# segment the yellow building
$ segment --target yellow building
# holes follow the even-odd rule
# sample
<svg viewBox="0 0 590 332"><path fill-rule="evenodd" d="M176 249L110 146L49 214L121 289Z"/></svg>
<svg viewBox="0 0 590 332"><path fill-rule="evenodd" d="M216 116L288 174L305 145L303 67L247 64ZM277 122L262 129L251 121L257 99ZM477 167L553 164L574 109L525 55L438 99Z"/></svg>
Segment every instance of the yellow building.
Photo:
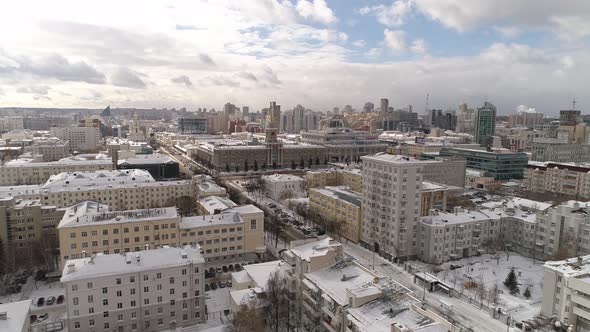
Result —
<svg viewBox="0 0 590 332"><path fill-rule="evenodd" d="M331 169L329 170L308 171L305 176L306 188L312 188L330 186L348 186L352 191L362 192L362 176L359 169L346 169L342 170Z"/></svg>
<svg viewBox="0 0 590 332"><path fill-rule="evenodd" d="M226 261L256 260L257 256L265 251L263 223L264 217L263 211L251 205L241 206L227 210L220 214L189 217L181 217L174 207L120 211L108 211L108 206L94 202L86 201L68 208L58 226L61 260L61 264L70 259L80 258L97 253L109 254L160 248L166 245L176 247L183 245L200 244L207 262L222 263Z"/></svg>
<svg viewBox="0 0 590 332"><path fill-rule="evenodd" d="M350 190L344 186L329 186L322 188L309 188L309 205L310 211L317 213L330 222L336 222L340 224L338 234L355 243L360 242L361 212L361 194Z"/></svg>

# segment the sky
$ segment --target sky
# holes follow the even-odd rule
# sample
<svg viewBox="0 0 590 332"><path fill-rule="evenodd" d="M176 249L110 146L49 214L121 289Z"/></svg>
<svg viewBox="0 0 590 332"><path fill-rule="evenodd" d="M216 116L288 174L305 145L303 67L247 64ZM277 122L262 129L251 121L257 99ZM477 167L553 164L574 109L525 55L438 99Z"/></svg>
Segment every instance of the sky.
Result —
<svg viewBox="0 0 590 332"><path fill-rule="evenodd" d="M134 1L130 0L72 1L18 0L3 4L0 14L0 107L90 107L185 108L192 110L201 107L221 109L227 102L257 110L276 100L285 110L301 104L310 109L325 111L348 104L359 110L366 101L378 105L381 98L388 98L392 107L401 108L411 104L417 112L424 112L428 93L430 108L455 109L462 101L475 108L487 100L495 104L500 114L509 114L524 106L548 114L571 108L574 97L583 113L590 98L587 80L590 75L590 1L584 0L407 0L385 1L357 0L247 0Z"/></svg>

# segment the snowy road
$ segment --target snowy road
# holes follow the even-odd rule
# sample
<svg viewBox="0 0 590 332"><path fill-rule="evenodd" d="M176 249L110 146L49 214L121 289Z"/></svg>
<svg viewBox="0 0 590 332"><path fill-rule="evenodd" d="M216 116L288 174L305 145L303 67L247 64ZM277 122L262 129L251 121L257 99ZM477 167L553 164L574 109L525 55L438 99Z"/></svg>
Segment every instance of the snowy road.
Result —
<svg viewBox="0 0 590 332"><path fill-rule="evenodd" d="M477 332L496 332L507 331L507 325L491 317L485 312L460 299L447 297L446 295L434 293L427 293L426 298L426 302L432 309L436 310L440 304L439 300L442 299L446 302L453 305L453 318L461 324L465 328L471 328ZM390 277L399 282L403 285L413 290L415 297L422 298L422 292L413 282L413 276L409 273L405 272L401 267L397 266L377 255L359 246L352 244L345 244L344 249L345 253L356 259L361 264L368 268L373 269L380 274ZM440 313L443 317L445 313ZM374 258L374 268L373 265L373 256ZM455 331L461 331L459 328Z"/></svg>

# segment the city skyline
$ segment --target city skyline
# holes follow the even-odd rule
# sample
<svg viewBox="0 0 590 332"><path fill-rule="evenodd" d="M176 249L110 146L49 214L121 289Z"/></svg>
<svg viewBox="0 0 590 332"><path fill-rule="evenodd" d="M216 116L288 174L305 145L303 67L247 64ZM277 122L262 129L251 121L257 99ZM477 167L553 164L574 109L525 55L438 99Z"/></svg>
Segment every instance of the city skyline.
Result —
<svg viewBox="0 0 590 332"><path fill-rule="evenodd" d="M441 1L413 0L348 2L315 0L269 1L245 2L240 1L157 3L142 4L139 11L137 2L82 4L66 1L55 2L25 1L8 5L0 20L3 42L0 46L0 104L5 107L78 107L101 108L109 104L115 107L220 108L227 101L257 110L267 106L269 100L275 100L287 110L300 103L311 109L323 111L348 104L359 110L367 100L377 104L380 98L388 98L391 106L398 108L411 104L416 112L423 113L427 92L433 109L455 108L463 101L475 108L490 100L497 106L499 115L511 114L522 104L549 115L556 115L558 110L570 108L573 97L579 100L578 106L582 110L588 97L582 88L588 60L586 43L590 34L588 19L590 4L578 0L565 6L551 1L523 1L515 4L502 1L467 3L449 0Z"/></svg>

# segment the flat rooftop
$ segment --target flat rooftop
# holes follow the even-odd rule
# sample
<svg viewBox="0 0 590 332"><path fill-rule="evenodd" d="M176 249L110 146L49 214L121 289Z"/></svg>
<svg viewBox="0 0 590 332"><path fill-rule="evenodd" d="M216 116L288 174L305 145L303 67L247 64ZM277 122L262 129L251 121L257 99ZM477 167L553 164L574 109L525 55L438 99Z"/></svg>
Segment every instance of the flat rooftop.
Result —
<svg viewBox="0 0 590 332"><path fill-rule="evenodd" d="M421 160L411 157L404 156L400 155L394 155L383 153L379 153L374 155L362 156L361 159L366 160L382 162L398 164L417 164L440 163L440 161L430 160Z"/></svg>
<svg viewBox="0 0 590 332"><path fill-rule="evenodd" d="M178 163L171 158L169 156L157 153L152 154L143 154L137 155L133 157L128 158L119 160L117 165L137 165L160 164L173 164Z"/></svg>
<svg viewBox="0 0 590 332"><path fill-rule="evenodd" d="M0 319L0 331L4 331L8 332L15 331L20 331L24 328L28 330L29 326L25 326L25 324L29 318L29 314L31 305L31 300L24 300L26 301L13 302L9 302L4 304L0 304L0 312L6 312L7 316L6 319Z"/></svg>
<svg viewBox="0 0 590 332"><path fill-rule="evenodd" d="M223 211L233 207L237 207L237 204L230 200L231 199L215 196L208 196L198 201L198 202L209 214L213 214L217 211Z"/></svg>
<svg viewBox="0 0 590 332"><path fill-rule="evenodd" d="M327 186L322 188L311 188L308 190L317 192L323 195L331 198L340 200L358 207L361 207L362 198L362 194L349 190L348 186Z"/></svg>
<svg viewBox="0 0 590 332"><path fill-rule="evenodd" d="M145 250L138 252L130 252L122 254L114 254L106 255L98 254L94 257L70 260L66 262L62 275L61 282L67 282L84 279L146 271L186 265L192 263L204 263L205 260L200 252L200 246L192 247L186 246L182 248L165 247L151 250ZM187 258L182 258L184 254Z"/></svg>
<svg viewBox="0 0 590 332"><path fill-rule="evenodd" d="M244 223L244 221L237 212L228 212L219 214L198 216L184 217L181 219L180 226L181 229L190 229L194 228L210 226L227 225L240 225Z"/></svg>
<svg viewBox="0 0 590 332"><path fill-rule="evenodd" d="M303 260L310 261L311 257L325 256L335 246L340 246L342 245L331 239L331 238L326 236L310 242L305 243L291 247L290 251L296 256ZM291 242L296 244L298 242Z"/></svg>

